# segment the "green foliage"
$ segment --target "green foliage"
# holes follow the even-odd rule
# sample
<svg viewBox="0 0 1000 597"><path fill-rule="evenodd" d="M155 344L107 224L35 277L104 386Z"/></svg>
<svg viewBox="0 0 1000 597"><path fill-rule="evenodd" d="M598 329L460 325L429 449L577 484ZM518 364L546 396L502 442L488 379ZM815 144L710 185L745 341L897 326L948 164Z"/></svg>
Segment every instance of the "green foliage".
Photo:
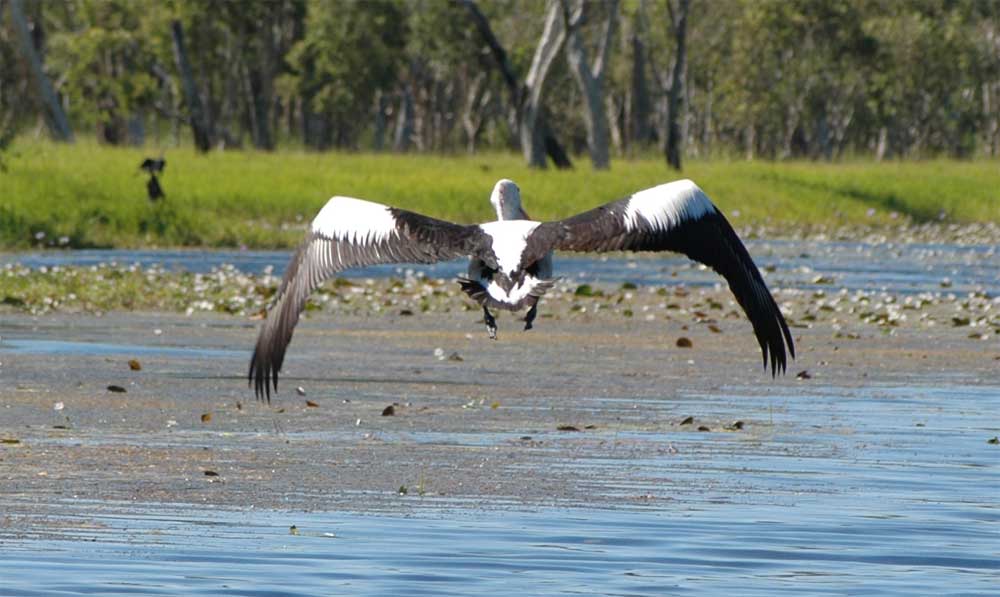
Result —
<svg viewBox="0 0 1000 597"><path fill-rule="evenodd" d="M191 149L173 150L166 155L168 165L161 180L168 198L152 204L145 197L145 175L137 169L146 153L143 149L102 147L82 141L71 147L19 139L7 158L8 170L0 174L0 247L60 246L83 247L191 246L273 248L297 245L308 222L331 195L339 194L371 199L463 223L486 221L493 217L487 197L497 179L507 177L519 182L529 212L535 219L557 219L675 178L657 158L616 162L611 171L540 172L526 168L515 154L500 154L454 157L285 151L280 153L214 152L200 157ZM892 212L915 223L935 221L943 211L949 222L1000 221L995 189L1000 188L1000 172L989 162L938 161L874 165L854 162L841 164L692 161L684 175L698 182L739 228L763 223L789 233L802 227L892 223Z"/></svg>

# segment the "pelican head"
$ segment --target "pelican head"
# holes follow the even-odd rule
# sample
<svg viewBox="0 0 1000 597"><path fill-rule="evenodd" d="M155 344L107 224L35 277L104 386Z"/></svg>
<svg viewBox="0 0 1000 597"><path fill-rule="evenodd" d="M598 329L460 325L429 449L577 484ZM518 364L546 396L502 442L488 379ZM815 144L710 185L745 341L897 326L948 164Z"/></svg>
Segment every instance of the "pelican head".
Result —
<svg viewBox="0 0 1000 597"><path fill-rule="evenodd" d="M491 194L490 200L496 211L498 220L513 220L528 219L521 206L521 200L519 187L513 181L506 179L502 179L497 182Z"/></svg>

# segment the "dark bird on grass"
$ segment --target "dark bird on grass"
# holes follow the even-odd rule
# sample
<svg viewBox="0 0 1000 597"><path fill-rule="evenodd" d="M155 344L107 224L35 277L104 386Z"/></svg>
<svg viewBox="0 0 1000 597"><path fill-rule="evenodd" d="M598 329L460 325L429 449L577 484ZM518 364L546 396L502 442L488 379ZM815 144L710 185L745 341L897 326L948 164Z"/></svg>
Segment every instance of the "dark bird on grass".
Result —
<svg viewBox="0 0 1000 597"><path fill-rule="evenodd" d="M151 158L145 158L139 168L146 171L152 175L162 173L165 167L165 159L161 157L157 159Z"/></svg>
<svg viewBox="0 0 1000 597"><path fill-rule="evenodd" d="M151 176L147 183L147 194L150 201L154 201L167 198L157 178L157 173L162 174L165 167L165 161L162 157L158 159L150 158L145 158L140 167L141 170L145 170Z"/></svg>
<svg viewBox="0 0 1000 597"><path fill-rule="evenodd" d="M539 299L557 282L552 273L552 251L675 251L710 267L723 276L750 321L762 352L765 369L770 361L772 376L786 369L786 352L794 358L794 347L789 328L752 259L728 221L693 181L681 180L654 187L563 220L547 222L531 221L522 208L519 188L511 180L499 180L490 196L498 220L478 225L460 225L389 206L339 195L331 198L314 219L305 238L290 261L278 291L261 328L249 368L249 379L258 398L270 400L270 392L277 389L278 375L295 326L311 292L335 274L349 268L383 263L432 263L464 257L470 258L468 276L458 280L464 292L482 306L488 335L495 340L498 327L490 309L527 310L524 329L532 329Z"/></svg>

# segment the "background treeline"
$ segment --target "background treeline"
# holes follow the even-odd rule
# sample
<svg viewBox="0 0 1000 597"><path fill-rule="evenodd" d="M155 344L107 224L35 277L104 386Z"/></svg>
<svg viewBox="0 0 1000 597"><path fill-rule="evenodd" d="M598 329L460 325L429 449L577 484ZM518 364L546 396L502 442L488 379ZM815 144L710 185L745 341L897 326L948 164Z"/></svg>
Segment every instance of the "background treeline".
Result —
<svg viewBox="0 0 1000 597"><path fill-rule="evenodd" d="M1000 152L1000 3L995 0L650 0L583 2L576 0L241 1L195 0L0 0L0 143L18 134L46 131L58 140L93 134L104 144L168 147L191 142L202 148L337 148L381 151L458 152L508 148L522 151L529 165L567 164L574 154L586 154L595 167L606 167L609 157L664 151L668 143L687 157L808 158L829 160L852 154L877 158L996 155Z"/></svg>

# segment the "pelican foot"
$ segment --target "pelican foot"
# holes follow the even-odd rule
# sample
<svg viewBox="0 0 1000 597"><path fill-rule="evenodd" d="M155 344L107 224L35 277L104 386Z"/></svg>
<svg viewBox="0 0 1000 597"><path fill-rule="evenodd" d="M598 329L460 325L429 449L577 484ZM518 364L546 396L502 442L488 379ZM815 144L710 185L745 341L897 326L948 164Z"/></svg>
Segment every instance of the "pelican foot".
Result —
<svg viewBox="0 0 1000 597"><path fill-rule="evenodd" d="M497 327L495 319L489 311L484 307L484 319L486 326L490 339L495 340L497 339Z"/></svg>

